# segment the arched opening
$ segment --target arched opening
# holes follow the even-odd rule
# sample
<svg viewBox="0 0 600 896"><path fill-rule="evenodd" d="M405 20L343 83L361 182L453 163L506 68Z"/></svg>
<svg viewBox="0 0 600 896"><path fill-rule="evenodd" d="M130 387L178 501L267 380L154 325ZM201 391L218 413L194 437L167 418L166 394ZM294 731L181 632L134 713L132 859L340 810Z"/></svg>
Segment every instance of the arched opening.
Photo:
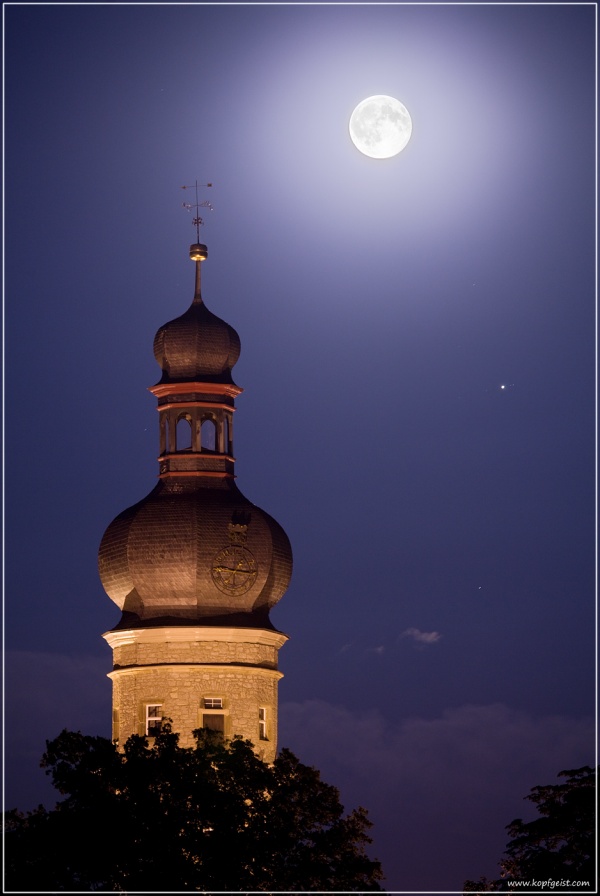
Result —
<svg viewBox="0 0 600 896"><path fill-rule="evenodd" d="M176 451L190 450L192 446L192 434L191 421L189 417L183 416L177 420L176 437Z"/></svg>
<svg viewBox="0 0 600 896"><path fill-rule="evenodd" d="M168 421L166 415L163 413L160 418L160 455L168 453L169 449L169 442Z"/></svg>
<svg viewBox="0 0 600 896"><path fill-rule="evenodd" d="M230 420L228 415L225 415L224 420L224 450L226 454L231 455L232 453L232 449L230 427Z"/></svg>
<svg viewBox="0 0 600 896"><path fill-rule="evenodd" d="M202 421L201 428L201 450L214 452L216 449L216 428L214 420L207 418Z"/></svg>

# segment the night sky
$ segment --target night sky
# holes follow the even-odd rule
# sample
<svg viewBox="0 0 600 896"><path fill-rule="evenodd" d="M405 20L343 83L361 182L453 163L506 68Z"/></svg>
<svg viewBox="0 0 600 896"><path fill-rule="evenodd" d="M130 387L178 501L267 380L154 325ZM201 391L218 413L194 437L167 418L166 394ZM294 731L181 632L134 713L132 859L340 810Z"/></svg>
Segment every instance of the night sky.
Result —
<svg viewBox="0 0 600 896"><path fill-rule="evenodd" d="M559 770L594 763L595 61L596 8L593 4L324 6L5 6L6 124L5 474L6 804L27 810L55 794L38 765L45 741L67 727L110 737L110 650L101 637L120 617L97 578L97 551L103 531L116 515L151 491L157 479L158 416L148 388L160 378L151 345L158 326L184 312L194 295L194 269L187 250L196 237L181 184L213 182L200 196L213 204L200 235L210 254L202 269L204 302L239 332L243 350L233 376L244 392L237 401L235 444L237 486L283 525L294 547L294 579L271 619L291 639L280 653L280 741L340 789L345 806L367 806L388 890L459 891L465 878L497 875L509 821L533 811L523 798L534 785L554 782ZM348 119L357 102L378 92L398 97L413 117L413 138L399 156L376 161L358 153L348 136Z"/></svg>

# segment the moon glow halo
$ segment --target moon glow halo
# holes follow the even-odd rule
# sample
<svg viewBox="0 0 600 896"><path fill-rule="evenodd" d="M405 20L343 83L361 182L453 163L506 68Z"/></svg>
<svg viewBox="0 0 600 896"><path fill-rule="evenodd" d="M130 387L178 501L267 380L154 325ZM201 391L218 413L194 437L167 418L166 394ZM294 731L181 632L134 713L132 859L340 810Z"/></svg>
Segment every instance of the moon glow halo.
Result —
<svg viewBox="0 0 600 896"><path fill-rule="evenodd" d="M372 158L389 158L399 153L409 141L412 131L412 119L406 107L397 99L384 95L375 95L362 100L355 108L349 120L349 132L353 143L360 152Z"/></svg>

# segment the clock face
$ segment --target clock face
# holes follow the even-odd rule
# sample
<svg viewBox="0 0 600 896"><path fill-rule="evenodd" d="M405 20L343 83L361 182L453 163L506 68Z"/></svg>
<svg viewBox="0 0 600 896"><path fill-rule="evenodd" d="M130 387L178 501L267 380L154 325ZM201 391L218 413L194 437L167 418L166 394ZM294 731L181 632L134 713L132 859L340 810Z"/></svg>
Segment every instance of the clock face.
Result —
<svg viewBox="0 0 600 896"><path fill-rule="evenodd" d="M242 595L251 588L257 578L257 564L251 552L240 544L231 544L216 555L214 559L211 572L213 580L217 588L225 594Z"/></svg>

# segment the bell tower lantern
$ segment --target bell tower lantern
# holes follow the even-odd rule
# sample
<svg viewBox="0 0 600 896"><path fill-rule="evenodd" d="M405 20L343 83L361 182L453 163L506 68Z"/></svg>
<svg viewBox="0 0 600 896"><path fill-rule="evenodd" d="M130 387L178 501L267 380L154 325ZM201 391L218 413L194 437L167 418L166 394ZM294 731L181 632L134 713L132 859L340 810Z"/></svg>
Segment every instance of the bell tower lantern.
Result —
<svg viewBox="0 0 600 896"><path fill-rule="evenodd" d="M203 727L219 731L227 738L240 735L251 740L266 762L275 759L277 744L278 651L288 638L272 626L268 612L285 593L292 573L292 554L288 538L278 522L243 496L235 482L233 424L236 398L242 391L231 376L240 352L240 340L234 329L207 309L201 294L201 268L209 253L199 239L200 218L195 218L198 239L189 250L195 266L195 289L191 306L180 316L160 327L154 341L154 353L161 370L160 381L149 389L157 399L159 431L158 483L146 497L117 516L106 530L99 549L99 569L103 587L122 612L120 622L104 636L113 651L113 739L122 745L132 733L154 737L165 718L170 718L183 746L193 745L192 730Z"/></svg>

